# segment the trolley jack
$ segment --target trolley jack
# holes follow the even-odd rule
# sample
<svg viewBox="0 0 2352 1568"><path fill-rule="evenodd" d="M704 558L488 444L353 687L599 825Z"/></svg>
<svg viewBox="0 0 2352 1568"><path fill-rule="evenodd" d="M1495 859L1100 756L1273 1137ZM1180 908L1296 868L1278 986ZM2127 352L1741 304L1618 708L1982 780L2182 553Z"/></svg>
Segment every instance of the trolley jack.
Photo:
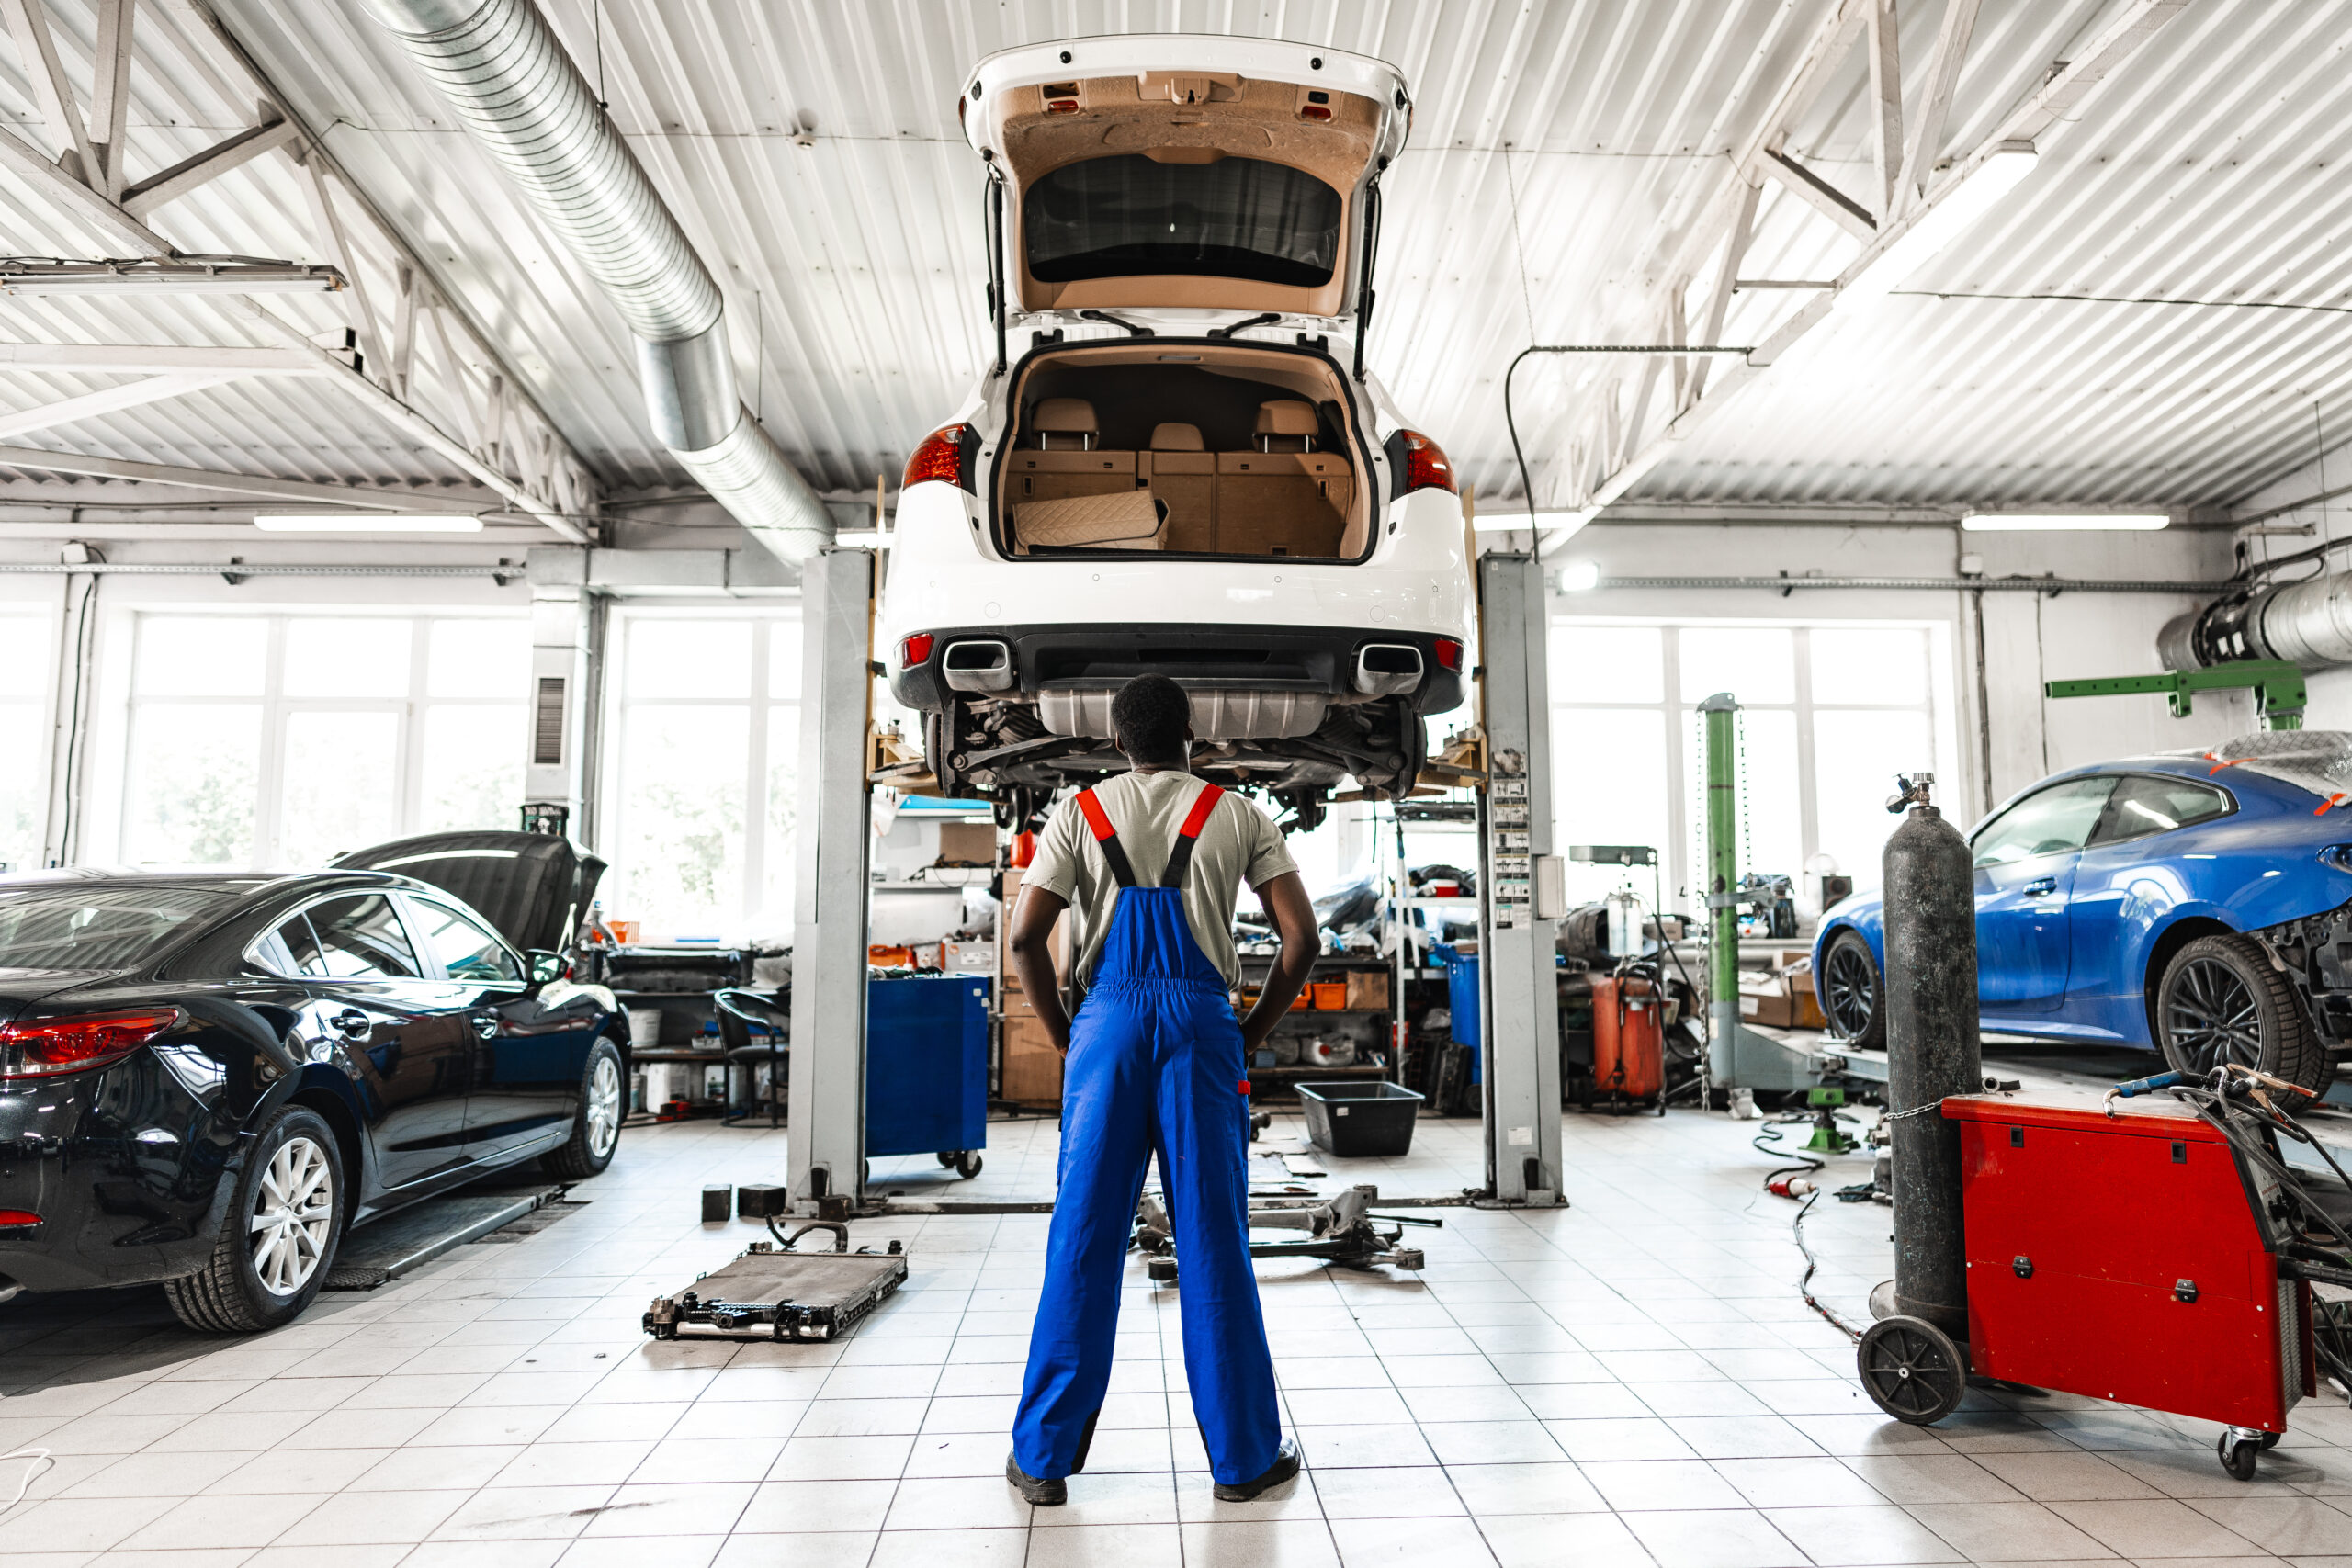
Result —
<svg viewBox="0 0 2352 1568"><path fill-rule="evenodd" d="M1357 1269L1384 1265L1417 1271L1425 1264L1421 1249L1399 1247L1404 1225L1442 1228L1442 1220L1369 1213L1369 1204L1377 1200L1377 1188L1359 1184L1313 1206L1251 1207L1247 1213L1251 1229L1295 1229L1308 1234L1296 1241L1251 1241L1248 1251L1252 1258L1315 1258ZM1172 1227L1161 1195L1147 1190L1139 1201L1132 1245L1148 1256L1147 1273L1154 1284L1172 1284L1178 1277Z"/></svg>

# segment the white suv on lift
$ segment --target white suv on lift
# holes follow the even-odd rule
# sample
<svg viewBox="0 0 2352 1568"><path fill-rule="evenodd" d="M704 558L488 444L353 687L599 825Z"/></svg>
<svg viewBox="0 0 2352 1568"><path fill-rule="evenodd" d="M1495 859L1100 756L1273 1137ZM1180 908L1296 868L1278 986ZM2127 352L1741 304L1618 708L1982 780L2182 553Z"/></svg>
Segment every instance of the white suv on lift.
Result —
<svg viewBox="0 0 2352 1568"><path fill-rule="evenodd" d="M1427 754L1424 717L1461 700L1470 605L1465 524L1443 451L1402 423L1362 364L1379 231L1379 178L1405 143L1411 105L1398 72L1373 59L1280 41L1174 35L1102 38L1004 51L979 63L958 109L985 165L995 364L954 421L923 441L905 471L880 628L894 695L923 716L930 768L948 793L995 797L1007 818L1024 817L1057 787L1122 770L1108 719L1111 694L1139 671L1168 673L1191 693L1202 775L1272 795L1309 827L1343 777L1383 797L1408 792Z"/></svg>

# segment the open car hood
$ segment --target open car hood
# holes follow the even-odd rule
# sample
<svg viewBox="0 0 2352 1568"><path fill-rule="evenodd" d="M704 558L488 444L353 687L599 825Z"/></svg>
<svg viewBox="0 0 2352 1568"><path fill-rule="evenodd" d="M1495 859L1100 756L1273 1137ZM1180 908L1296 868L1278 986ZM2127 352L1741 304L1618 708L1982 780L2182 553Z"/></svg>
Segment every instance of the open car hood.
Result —
<svg viewBox="0 0 2352 1568"><path fill-rule="evenodd" d="M392 871L449 892L478 911L517 948L561 951L570 948L593 898L606 863L559 836L518 831L477 830L421 835L355 852L337 860L337 868Z"/></svg>
<svg viewBox="0 0 2352 1568"><path fill-rule="evenodd" d="M959 108L967 138L997 173L999 288L1012 313L1157 308L1304 315L1346 323L1360 312L1376 215L1375 180L1404 145L1411 107L1400 73L1379 60L1278 40L1181 35L1139 35L1028 47L990 55L975 69Z"/></svg>

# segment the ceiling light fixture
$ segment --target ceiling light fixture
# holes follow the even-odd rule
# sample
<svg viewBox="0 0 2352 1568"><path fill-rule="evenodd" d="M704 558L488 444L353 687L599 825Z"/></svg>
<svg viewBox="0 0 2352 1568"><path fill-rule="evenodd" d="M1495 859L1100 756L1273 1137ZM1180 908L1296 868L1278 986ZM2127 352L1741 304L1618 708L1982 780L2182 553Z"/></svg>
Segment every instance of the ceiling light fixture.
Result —
<svg viewBox="0 0 2352 1568"><path fill-rule="evenodd" d="M1843 297L1882 297L1893 290L2017 188L2037 165L2038 154L2031 141L2006 141L1958 175L1958 183L1941 192L1901 231L1879 255L1841 285Z"/></svg>
<svg viewBox="0 0 2352 1568"><path fill-rule="evenodd" d="M1962 518L1962 529L1971 532L2026 531L2152 531L2165 529L2171 520L2165 513L1967 513Z"/></svg>
<svg viewBox="0 0 2352 1568"><path fill-rule="evenodd" d="M1600 571L1599 562L1588 558L1567 560L1561 568L1558 578L1559 590L1564 592L1580 592L1597 589L1600 580Z"/></svg>
<svg viewBox="0 0 2352 1568"><path fill-rule="evenodd" d="M479 533L483 524L480 515L446 513L380 513L290 514L255 514L254 524L263 531L322 533Z"/></svg>
<svg viewBox="0 0 2352 1568"><path fill-rule="evenodd" d="M286 263L199 263L0 261L0 293L29 295L101 293L153 293L254 294L334 291L344 288L344 276L335 267Z"/></svg>
<svg viewBox="0 0 2352 1568"><path fill-rule="evenodd" d="M1546 534L1551 544L1555 545L1573 535L1592 520L1599 508L1588 508L1566 511L1536 511L1532 522L1526 511L1503 511L1474 516L1473 528L1481 533L1524 531L1531 527Z"/></svg>

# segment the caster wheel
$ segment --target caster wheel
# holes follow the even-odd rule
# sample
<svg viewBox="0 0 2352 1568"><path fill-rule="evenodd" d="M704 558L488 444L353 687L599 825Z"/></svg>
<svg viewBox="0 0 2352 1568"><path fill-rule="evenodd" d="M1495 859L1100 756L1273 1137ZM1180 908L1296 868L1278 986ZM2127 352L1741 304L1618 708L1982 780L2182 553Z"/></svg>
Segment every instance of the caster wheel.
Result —
<svg viewBox="0 0 2352 1568"><path fill-rule="evenodd" d="M2225 1430L2217 1443L2217 1456L2225 1471L2235 1479L2243 1482L2251 1481L2256 1475L2261 1446L2258 1441L2236 1437L2234 1433Z"/></svg>
<svg viewBox="0 0 2352 1568"><path fill-rule="evenodd" d="M983 1156L977 1153L967 1151L959 1151L955 1159L953 1168L960 1179L969 1179L978 1176L983 1168Z"/></svg>
<svg viewBox="0 0 2352 1568"><path fill-rule="evenodd" d="M1175 1283L1177 1276L1177 1262L1171 1258L1152 1258L1147 1261L1146 1270L1148 1279L1155 1285Z"/></svg>
<svg viewBox="0 0 2352 1568"><path fill-rule="evenodd" d="M1964 1356L1948 1335L1931 1324L1914 1317L1899 1315L1880 1319L1865 1331L1858 1348L1858 1370L1867 1393L1884 1413L1909 1425L1932 1425L1955 1410L1965 1391Z"/></svg>
<svg viewBox="0 0 2352 1568"><path fill-rule="evenodd" d="M2260 1449L2267 1451L2278 1446L2283 1435L2280 1433L2265 1431L2257 1441Z"/></svg>
<svg viewBox="0 0 2352 1568"><path fill-rule="evenodd" d="M935 1156L938 1165L944 1168L956 1168L961 1156L960 1151L940 1151Z"/></svg>

